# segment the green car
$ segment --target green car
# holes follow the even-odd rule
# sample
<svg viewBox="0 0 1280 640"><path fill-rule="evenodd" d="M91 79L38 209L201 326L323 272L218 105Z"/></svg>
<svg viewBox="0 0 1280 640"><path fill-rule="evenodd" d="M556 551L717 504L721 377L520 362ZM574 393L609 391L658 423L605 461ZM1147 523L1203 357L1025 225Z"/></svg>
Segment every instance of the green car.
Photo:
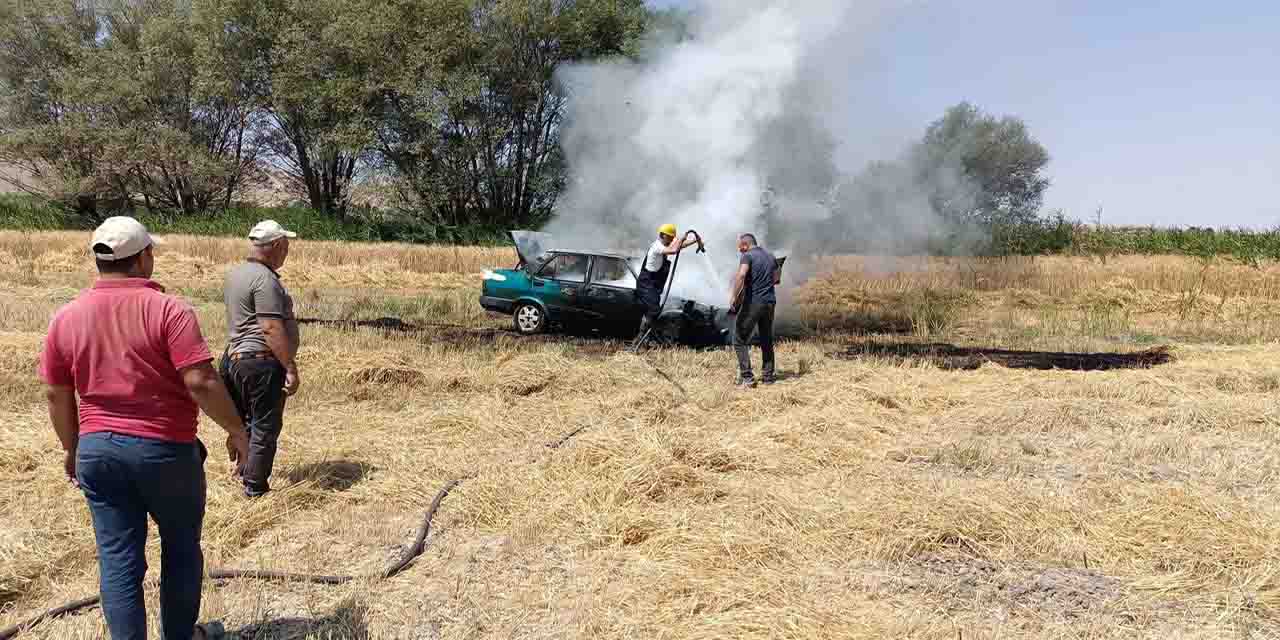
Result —
<svg viewBox="0 0 1280 640"><path fill-rule="evenodd" d="M640 257L594 251L576 250L557 247L550 235L529 231L511 231L519 261L514 268L485 270L480 299L481 306L488 311L512 316L514 328L520 334L531 335L555 329L567 329L619 336L635 336L644 310L635 300L636 279L641 262ZM668 300L653 336L657 341L706 344L727 344L729 340L728 322L723 309L672 296Z"/></svg>

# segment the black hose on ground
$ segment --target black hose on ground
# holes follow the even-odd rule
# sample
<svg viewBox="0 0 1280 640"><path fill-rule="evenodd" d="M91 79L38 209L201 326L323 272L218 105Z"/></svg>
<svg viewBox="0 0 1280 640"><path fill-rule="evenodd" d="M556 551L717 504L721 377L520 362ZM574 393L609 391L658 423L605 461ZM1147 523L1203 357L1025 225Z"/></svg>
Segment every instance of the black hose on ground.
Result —
<svg viewBox="0 0 1280 640"><path fill-rule="evenodd" d="M207 577L212 580L239 579L249 579L305 582L330 585L344 584L362 577L377 580L390 578L406 569L425 549L432 521L445 497L464 480L473 476L452 479L440 489L427 510L411 547L404 552L399 560L377 574L365 576L305 574L261 570L215 569L208 572ZM23 622L0 630L0 640L10 640L19 634L43 622L77 612L99 604L101 596L91 596L50 609ZM587 428L581 427L546 445L549 449L558 449ZM661 303L664 309L669 296L671 285L681 256L677 252ZM689 400L688 393L683 387L656 365L644 360L656 371ZM686 235L693 234L700 242L699 252L703 251L701 236L691 229ZM642 344L652 327L636 344ZM441 324L436 326L458 326L462 326Z"/></svg>
<svg viewBox="0 0 1280 640"><path fill-rule="evenodd" d="M446 483L437 493L417 530L413 543L396 562L376 574L365 576L303 574L261 570L217 569L209 571L207 575L210 580L248 579L290 581L334 585L342 584L361 578L378 580L390 578L406 569L424 550L432 521L446 496L465 479L457 478ZM9 640L21 633L43 622L70 614L99 604L101 596L93 596L71 602L47 611L19 624L0 630L0 640Z"/></svg>

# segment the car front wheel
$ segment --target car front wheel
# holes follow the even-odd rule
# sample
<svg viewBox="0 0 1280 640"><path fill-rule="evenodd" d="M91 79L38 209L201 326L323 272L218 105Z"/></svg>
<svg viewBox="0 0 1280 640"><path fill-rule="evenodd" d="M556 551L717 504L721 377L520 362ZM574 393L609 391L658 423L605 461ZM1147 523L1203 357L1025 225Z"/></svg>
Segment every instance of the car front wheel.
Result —
<svg viewBox="0 0 1280 640"><path fill-rule="evenodd" d="M515 309L513 314L514 326L517 332L524 335L530 335L542 332L546 325L546 314L538 305L530 303L521 303Z"/></svg>

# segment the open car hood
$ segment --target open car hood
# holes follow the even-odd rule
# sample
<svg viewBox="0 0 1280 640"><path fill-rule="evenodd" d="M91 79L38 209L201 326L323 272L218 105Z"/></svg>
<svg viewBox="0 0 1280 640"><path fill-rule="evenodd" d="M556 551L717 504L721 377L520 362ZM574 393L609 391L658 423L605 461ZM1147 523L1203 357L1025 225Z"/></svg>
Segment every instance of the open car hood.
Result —
<svg viewBox="0 0 1280 640"><path fill-rule="evenodd" d="M546 233L526 230L511 230L510 234L515 245L521 264L531 264L540 256L552 248L552 236Z"/></svg>

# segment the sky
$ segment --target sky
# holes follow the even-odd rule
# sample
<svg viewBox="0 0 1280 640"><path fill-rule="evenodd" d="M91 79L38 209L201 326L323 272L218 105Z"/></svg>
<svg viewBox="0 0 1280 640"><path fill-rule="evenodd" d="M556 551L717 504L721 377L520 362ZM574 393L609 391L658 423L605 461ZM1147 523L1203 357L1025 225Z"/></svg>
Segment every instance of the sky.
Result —
<svg viewBox="0 0 1280 640"><path fill-rule="evenodd" d="M841 48L842 64L834 65L829 123L840 143L841 166L855 170L870 160L891 158L949 106L966 99L992 114L1020 116L1051 155L1046 210L1062 209L1066 217L1094 223L1100 206L1103 224L1280 228L1280 3L1264 0L1192 1L1102 0L898 0L891 12L851 31L859 41ZM693 7L698 0L650 0L653 6Z"/></svg>

